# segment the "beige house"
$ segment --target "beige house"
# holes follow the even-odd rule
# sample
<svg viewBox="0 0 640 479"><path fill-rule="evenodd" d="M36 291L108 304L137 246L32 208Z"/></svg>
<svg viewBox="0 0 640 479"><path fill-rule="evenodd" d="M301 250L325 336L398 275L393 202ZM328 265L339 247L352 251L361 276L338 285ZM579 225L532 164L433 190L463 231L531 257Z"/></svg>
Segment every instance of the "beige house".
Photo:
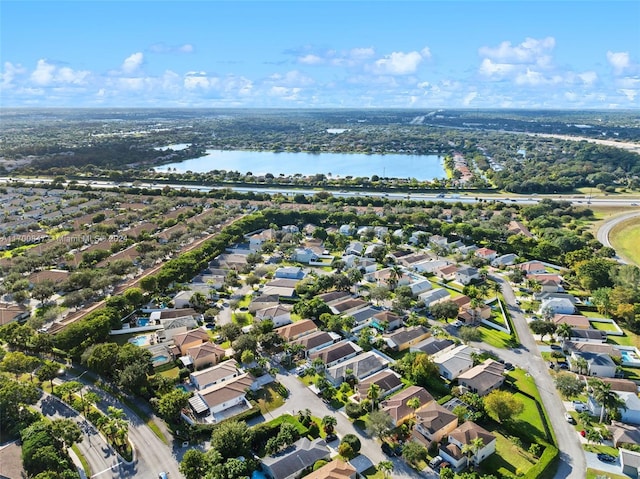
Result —
<svg viewBox="0 0 640 479"><path fill-rule="evenodd" d="M213 343L209 342L205 342L196 346L190 347L187 351L187 356L196 371L208 366L217 364L225 355L225 350Z"/></svg>
<svg viewBox="0 0 640 479"><path fill-rule="evenodd" d="M424 388L417 386L410 386L380 403L380 410L387 412L392 418L394 426L399 426L407 420L414 416L416 410L409 406L410 399L417 398L421 406L433 401L433 396Z"/></svg>
<svg viewBox="0 0 640 479"><path fill-rule="evenodd" d="M428 445L433 442L437 443L458 427L458 416L442 406L435 401L431 401L416 411L416 423L414 431L414 438Z"/></svg>
<svg viewBox="0 0 640 479"><path fill-rule="evenodd" d="M275 329L275 332L284 339L288 341L293 341L299 338L317 331L319 330L313 321L309 319L305 319Z"/></svg>
<svg viewBox="0 0 640 479"><path fill-rule="evenodd" d="M488 359L483 363L476 366L458 376L459 385L480 396L484 396L493 390L499 388L504 382L504 365L492 359Z"/></svg>
<svg viewBox="0 0 640 479"><path fill-rule="evenodd" d="M198 328L173 336L174 345L178 348L180 355L185 356L190 348L194 347L211 340L208 331L203 328Z"/></svg>
<svg viewBox="0 0 640 479"><path fill-rule="evenodd" d="M305 476L305 479L356 479L357 475L356 469L350 464L339 459L335 459L310 474Z"/></svg>

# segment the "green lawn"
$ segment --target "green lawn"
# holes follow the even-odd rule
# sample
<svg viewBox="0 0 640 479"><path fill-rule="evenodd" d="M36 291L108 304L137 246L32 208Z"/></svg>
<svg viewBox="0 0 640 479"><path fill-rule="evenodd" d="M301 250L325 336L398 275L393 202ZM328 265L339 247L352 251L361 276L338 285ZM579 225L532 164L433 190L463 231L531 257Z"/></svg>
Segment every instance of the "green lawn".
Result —
<svg viewBox="0 0 640 479"><path fill-rule="evenodd" d="M361 474L361 476L367 479L383 479L385 478L384 474L380 471L378 471L374 465L366 470Z"/></svg>
<svg viewBox="0 0 640 479"><path fill-rule="evenodd" d="M617 332L617 330L613 324L599 321L590 321L591 326L595 329L603 331L606 331Z"/></svg>
<svg viewBox="0 0 640 479"><path fill-rule="evenodd" d="M175 379L179 377L179 369L180 368L176 367L171 368L171 369L157 373L157 374L161 374L160 375L171 379Z"/></svg>
<svg viewBox="0 0 640 479"><path fill-rule="evenodd" d="M640 237L640 220L637 218L633 218L626 221L621 222L612 229L610 233L610 240L613 246L619 255L638 265L640 264L640 242L638 242L638 237Z"/></svg>
<svg viewBox="0 0 640 479"><path fill-rule="evenodd" d="M516 445L502 434L495 430L490 432L496 436L496 452L482 462L480 468L483 473L497 473L500 477L504 475L515 475L519 473L525 474L537 461L535 457Z"/></svg>
<svg viewBox="0 0 640 479"><path fill-rule="evenodd" d="M587 474L586 479L604 479L602 478L611 479L629 479L629 476L610 473L611 472L606 472L589 468L587 470Z"/></svg>
<svg viewBox="0 0 640 479"><path fill-rule="evenodd" d="M614 447L602 445L586 444L582 446L586 451L594 453L600 453L609 454L615 457L618 457L619 453L618 449Z"/></svg>
<svg viewBox="0 0 640 479"><path fill-rule="evenodd" d="M504 349L512 347L514 343L514 339L508 334L483 325L476 327L481 334L481 339L488 344L497 348L502 348Z"/></svg>
<svg viewBox="0 0 640 479"><path fill-rule="evenodd" d="M266 384L256 395L256 400L260 409L260 411L264 414L277 408L283 405L286 400L281 396L277 390L278 388L273 384Z"/></svg>
<svg viewBox="0 0 640 479"><path fill-rule="evenodd" d="M522 394L516 393L514 396L524 404L524 412L518 416L516 426L518 430L532 438L534 437L541 441L546 441L547 439L544 427L544 419L540 414L534 400L529 397Z"/></svg>

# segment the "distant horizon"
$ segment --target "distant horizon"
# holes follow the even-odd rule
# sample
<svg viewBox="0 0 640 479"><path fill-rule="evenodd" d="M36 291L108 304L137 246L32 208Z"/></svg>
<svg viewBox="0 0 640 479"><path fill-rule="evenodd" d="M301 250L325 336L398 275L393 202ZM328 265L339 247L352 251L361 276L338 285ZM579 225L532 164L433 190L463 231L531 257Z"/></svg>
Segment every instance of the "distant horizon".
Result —
<svg viewBox="0 0 640 479"><path fill-rule="evenodd" d="M0 108L17 108L284 109L433 109L621 111L640 110L640 2L632 0L474 0L422 0L418 1L362 0L287 0L235 1L223 0L145 1L3 0L0 21Z"/></svg>

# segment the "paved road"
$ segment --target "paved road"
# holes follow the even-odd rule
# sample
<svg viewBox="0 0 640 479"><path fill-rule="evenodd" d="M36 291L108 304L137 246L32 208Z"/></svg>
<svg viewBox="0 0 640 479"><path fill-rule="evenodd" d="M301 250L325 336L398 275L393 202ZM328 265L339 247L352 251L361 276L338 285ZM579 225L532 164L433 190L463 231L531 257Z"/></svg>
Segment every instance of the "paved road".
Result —
<svg viewBox="0 0 640 479"><path fill-rule="evenodd" d="M618 215L611 218L607 220L602 224L600 226L597 232L597 239L605 246L613 248L609 237L612 229L620 223L628 220L635 217L640 216L640 211L635 211ZM627 264L630 262L618 256L617 258L619 262Z"/></svg>
<svg viewBox="0 0 640 479"><path fill-rule="evenodd" d="M54 396L45 392L36 405L45 417L52 418L67 418L72 419L80 425L83 432L83 441L77 444L79 450L89 465L92 470L84 472L91 477L104 477L111 474L111 467L118 462L117 456L113 450L91 425L85 422L79 414L65 403Z"/></svg>
<svg viewBox="0 0 640 479"><path fill-rule="evenodd" d="M329 407L317 396L304 385L294 374L290 374L282 370L283 373L277 375L277 380L289 390L289 397L283 406L267 414L264 420L268 421L285 413L294 414L301 410L310 409L315 416L333 415L337 420L336 433L340 438L349 433L357 435L362 442L361 454L367 457L375 465L384 460L391 460L394 464L393 478L421 478L434 479L439 477L433 473L425 472L418 472L410 468L405 461L399 458L390 458L383 454L379 442L367 435L365 431L355 427L346 415ZM338 441L328 445L331 447L338 447Z"/></svg>
<svg viewBox="0 0 640 479"><path fill-rule="evenodd" d="M131 409L104 391L98 388L83 378L78 378L84 385L84 391L93 391L102 399L96 406L102 411L106 413L108 406L114 406L124 411L129 425L129 439L134 448L134 460L132 464L119 464L114 460L110 466L115 465L110 474L115 478L157 479L159 471L169 472L169 478L176 479L183 477L180 473L178 468L182 455L186 451L177 444L172 444L170 440L168 445L160 440L146 423L141 420ZM67 378L72 379L78 380L77 378Z"/></svg>
<svg viewBox="0 0 640 479"><path fill-rule="evenodd" d="M556 389L545 362L542 358L522 312L515 302L515 295L509 283L503 278L495 275L490 277L502 285L503 294L513 321L513 324L522 345L518 350L494 350L501 356L528 371L534 379L555 434L560 454L560 462L555 479L584 479L586 472L585 454L574 428L569 425L563 417L566 410ZM486 349L486 344L482 347Z"/></svg>

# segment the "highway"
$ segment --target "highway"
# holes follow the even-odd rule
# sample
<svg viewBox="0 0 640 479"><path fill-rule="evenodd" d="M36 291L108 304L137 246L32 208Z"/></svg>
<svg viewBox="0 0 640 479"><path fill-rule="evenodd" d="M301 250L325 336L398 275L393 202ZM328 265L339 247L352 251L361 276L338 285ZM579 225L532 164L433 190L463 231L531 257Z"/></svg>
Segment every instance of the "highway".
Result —
<svg viewBox="0 0 640 479"><path fill-rule="evenodd" d="M351 190L327 190L335 197L383 197L393 200L438 201L449 202L474 203L480 201L499 201L521 205L534 204L545 198L570 202L575 205L609 207L640 207L640 198L626 197L609 198L591 197L584 195L540 195L534 194L529 196L519 195L506 196L492 195L476 195L472 193L439 193L387 192L372 190L355 191ZM174 189L185 189L193 191L209 192L215 190L231 190L245 193L249 192L275 194L279 193L286 196L292 196L298 194L312 196L323 190L319 188L300 189L281 187L266 187L262 186L248 187L216 186L193 185L180 183L159 183L142 181L136 183L135 187L156 190L161 190L167 187ZM99 180L77 180L77 184L97 189L108 189L133 186L131 182L119 182ZM21 182L35 186L53 182L53 178L18 178ZM17 179L9 177L0 177L0 183L10 184Z"/></svg>

